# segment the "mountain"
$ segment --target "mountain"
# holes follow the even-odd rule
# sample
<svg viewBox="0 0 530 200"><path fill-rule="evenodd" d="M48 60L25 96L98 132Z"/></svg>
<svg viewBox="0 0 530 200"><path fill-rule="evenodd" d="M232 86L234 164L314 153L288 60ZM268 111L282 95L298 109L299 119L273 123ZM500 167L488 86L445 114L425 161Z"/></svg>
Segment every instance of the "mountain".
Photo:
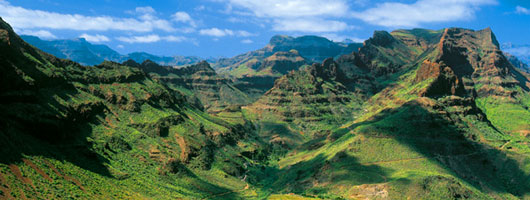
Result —
<svg viewBox="0 0 530 200"><path fill-rule="evenodd" d="M168 66L162 66L152 61L147 60L140 64L132 60L128 60L122 64L129 66L140 68L154 79L165 83L171 88L186 94L190 100L198 103L203 108L212 113L218 113L231 106L240 106L250 103L250 100L245 93L242 92L233 86L232 80L218 75L205 60L197 64L179 68Z"/></svg>
<svg viewBox="0 0 530 200"><path fill-rule="evenodd" d="M530 185L526 160L529 151L528 140L530 113L528 109L530 93L530 76L511 64L500 49L497 41L490 28L478 31L456 28L435 31L419 29L394 31L390 33L377 30L359 51L342 57L336 62L330 59L299 71L290 73L279 78L271 89L256 102L242 109L248 113L258 113L253 116L263 138L273 144L273 152L281 152L282 156L269 169L273 173L261 178L260 182L277 191L327 199L339 198L354 199L456 199L460 198L479 199L527 199Z"/></svg>
<svg viewBox="0 0 530 200"><path fill-rule="evenodd" d="M501 47L501 49L505 52L517 57L517 58L523 62L528 65L530 62L530 45L518 45L510 43L503 43Z"/></svg>
<svg viewBox="0 0 530 200"><path fill-rule="evenodd" d="M336 43L322 37L314 36L291 37L289 36L278 35L271 38L270 42L266 47L230 58L219 59L213 66L219 74L235 77L234 86L248 95L251 99L256 100L274 85L274 80L292 70L296 70L302 67L311 65L313 63L320 62L329 57L336 57L356 51L362 44L358 43Z"/></svg>
<svg viewBox="0 0 530 200"><path fill-rule="evenodd" d="M303 36L294 38L289 36L278 35L271 38L269 43L266 47L230 58L220 59L214 66L214 68L222 72L238 71L237 75L250 75L254 74L250 72L244 73L240 72L247 68L252 68L252 66L260 65L264 60L277 52L288 52L295 49L299 54L302 57L310 64L314 62L320 62L329 57L336 57L343 54L348 54L356 50L362 45L359 43L351 43L349 44L333 42L323 37L315 36Z"/></svg>
<svg viewBox="0 0 530 200"><path fill-rule="evenodd" d="M263 157L266 145L253 135L253 128L243 120L225 119L207 114L187 100L186 94L171 89L163 83L146 75L142 69L107 61L92 67L86 67L72 61L60 59L43 52L24 42L7 23L0 19L0 99L0 199L122 199L126 198L139 199L147 198L166 199L191 198L196 199L210 199L220 195L230 199L236 198L232 192L248 186L244 179L248 158L257 161ZM202 63L200 66L181 70L187 73L202 71L209 68Z"/></svg>
<svg viewBox="0 0 530 200"><path fill-rule="evenodd" d="M504 52L505 57L510 61L510 63L519 69L527 73L530 73L530 68L527 63L520 60L515 56L514 56L509 53Z"/></svg>
<svg viewBox="0 0 530 200"><path fill-rule="evenodd" d="M179 66L197 63L201 61L201 58L193 56L157 56L143 52L136 52L125 55L122 55L105 45L92 44L88 42L83 38L68 40L42 40L34 36L21 35L22 39L34 46L59 58L69 59L84 65L96 65L101 63L106 60L117 62L123 62L130 59L134 60L137 62L142 62L146 60L151 60L163 65ZM210 61L216 61L216 59L207 59Z"/></svg>
<svg viewBox="0 0 530 200"><path fill-rule="evenodd" d="M298 49L277 51L267 56L252 68L269 74L265 76L254 75L235 78L217 72L206 61L185 67L165 66L149 60L139 63L131 59L121 63L107 61L92 67L52 56L24 42L9 25L0 19L0 161L0 199L329 199L529 199L530 192L530 75L504 53L491 29L473 30L460 28L377 31L357 51L324 59L320 62L311 61Z"/></svg>
<svg viewBox="0 0 530 200"><path fill-rule="evenodd" d="M105 45L95 45L88 42L83 38L74 39L70 40L51 40L53 41L42 40L37 37L33 36L26 36L24 35L20 37L28 43L38 48L59 58L68 59L78 62L85 65L96 65L101 63L106 60L113 61L118 61L122 59L122 55Z"/></svg>

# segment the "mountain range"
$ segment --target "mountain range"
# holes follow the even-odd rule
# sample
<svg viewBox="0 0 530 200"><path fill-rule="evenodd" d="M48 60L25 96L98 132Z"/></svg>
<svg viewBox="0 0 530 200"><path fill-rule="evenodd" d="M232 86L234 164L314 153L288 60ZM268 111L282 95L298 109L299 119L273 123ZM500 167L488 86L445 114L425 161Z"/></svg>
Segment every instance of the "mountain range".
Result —
<svg viewBox="0 0 530 200"><path fill-rule="evenodd" d="M530 199L530 75L518 59L503 52L491 28L476 30L459 28L377 31L362 44L329 43L318 37L301 37L275 36L265 48L210 64L206 60L183 67L161 64L149 59L139 62L132 59L117 62L105 61L94 66L86 66L74 61L59 58L29 44L15 33L9 25L0 18L0 179L0 199L335 199Z"/></svg>
<svg viewBox="0 0 530 200"><path fill-rule="evenodd" d="M22 35L21 38L30 44L38 48L59 58L68 59L72 60L81 64L90 66L99 64L106 60L117 62L123 62L130 59L140 63L146 60L151 60L163 65L178 66L193 64L195 64L204 59L194 56L158 56L143 52L136 52L125 55L122 55L109 47L101 44L94 44L87 42L84 38L80 38L67 40L43 40L34 36ZM211 58L207 61L214 62L217 59Z"/></svg>

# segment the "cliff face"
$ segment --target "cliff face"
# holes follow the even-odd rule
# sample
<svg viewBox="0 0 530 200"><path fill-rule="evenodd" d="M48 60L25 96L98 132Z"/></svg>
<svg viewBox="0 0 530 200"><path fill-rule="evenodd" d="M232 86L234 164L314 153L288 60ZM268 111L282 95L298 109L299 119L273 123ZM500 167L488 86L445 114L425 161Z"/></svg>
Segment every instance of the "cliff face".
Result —
<svg viewBox="0 0 530 200"><path fill-rule="evenodd" d="M528 163L530 151L530 106L529 75L499 50L499 45L490 29L474 30L451 28L437 31L418 29L388 32L378 31L356 52L314 63L297 50L279 48L279 46L297 47L317 58L325 53L308 47L331 48L335 45L316 37L277 37L263 50L250 53L263 59L248 59L240 69L250 69L254 74L234 78L217 74L206 61L186 67L163 66L149 60L141 63L130 60L122 64L106 61L91 68L44 53L21 40L7 24L0 20L0 158L0 199L121 199L125 198L142 199L230 199L299 198L296 194L327 199L524 199L530 196L530 181Z"/></svg>
<svg viewBox="0 0 530 200"><path fill-rule="evenodd" d="M470 96L479 98L489 96L515 97L517 93L513 88L518 87L527 91L530 84L527 78L516 68L512 65L499 49L499 45L490 28L479 31L475 31L463 29L450 28L445 30L436 48L437 56L430 60L425 60L417 74L417 80L420 81L428 78L432 78L436 79L432 87L426 91L427 95L443 95L448 94ZM443 85L449 88L439 88Z"/></svg>
<svg viewBox="0 0 530 200"><path fill-rule="evenodd" d="M240 90L244 91L255 100L273 86L275 79L287 73L292 70L296 70L305 65L310 65L316 62L320 62L329 57L335 57L337 58L341 55L349 54L357 50L360 45L359 43L346 44L333 42L325 38L316 36L304 36L295 38L287 36L273 36L266 47L227 59L220 59L213 67L221 74L227 74L236 77L235 84ZM248 88L254 85L254 81L248 82L247 80L269 81L267 83L253 88Z"/></svg>
<svg viewBox="0 0 530 200"><path fill-rule="evenodd" d="M345 197L356 198L381 198L386 195L396 198L452 198L456 196L481 199L493 193L490 188L505 192L506 198L523 198L528 196L528 170L524 168L526 156L520 153L529 151L528 144L530 113L527 108L530 104L529 75L510 63L500 50L498 43L490 29L476 31L456 28L435 31L419 29L386 32L377 30L358 52L342 56L336 61L329 59L278 78L273 87L256 102L244 108L248 113L254 113L259 127L288 124L288 130L301 133L296 138L287 131L280 133L264 132L262 137L269 138L271 143L281 145L301 143L278 162L283 171L274 177L284 192L307 191L316 186ZM450 176L417 175L438 167L449 171ZM407 176L407 183L380 178L404 173L412 172L413 176ZM356 181L336 183L336 179L355 173L370 176L370 181L353 175L348 178ZM468 187L452 178L464 181L474 186ZM499 138L511 138L509 142L499 142ZM344 186L355 189L344 192ZM392 189L401 188L397 193L392 194ZM512 187L515 182L525 183ZM366 167L368 163L379 167ZM472 189L482 191L473 194Z"/></svg>

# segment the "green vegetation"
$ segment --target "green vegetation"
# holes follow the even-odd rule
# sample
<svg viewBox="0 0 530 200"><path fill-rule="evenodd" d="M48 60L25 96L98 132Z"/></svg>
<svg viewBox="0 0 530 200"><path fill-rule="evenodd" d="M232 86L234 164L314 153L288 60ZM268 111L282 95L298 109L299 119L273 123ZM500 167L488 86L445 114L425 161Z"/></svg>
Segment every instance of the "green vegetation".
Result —
<svg viewBox="0 0 530 200"><path fill-rule="evenodd" d="M359 52L343 56L339 60L327 59L321 64L299 65L294 72L282 61L299 62L300 58L285 55L299 53L292 51L268 55L269 65L253 75L280 76L269 91L267 84L250 84L256 77L235 81L229 76L220 76L205 62L181 68L161 66L149 61L140 64L130 61L123 63L105 62L93 67L85 67L71 61L58 59L40 51L22 41L5 22L0 23L0 133L0 199L372 199L530 199L530 96L528 75L517 70L497 50L490 30L474 31L462 29L449 29L434 31L418 29L376 33ZM241 63L231 73L242 75L256 69Z"/></svg>

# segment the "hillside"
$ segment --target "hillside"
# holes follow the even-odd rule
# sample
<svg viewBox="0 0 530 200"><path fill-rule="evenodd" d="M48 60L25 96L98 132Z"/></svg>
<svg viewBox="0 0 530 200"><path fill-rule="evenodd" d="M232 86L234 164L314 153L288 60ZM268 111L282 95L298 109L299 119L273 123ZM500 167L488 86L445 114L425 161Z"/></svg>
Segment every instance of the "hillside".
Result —
<svg viewBox="0 0 530 200"><path fill-rule="evenodd" d="M306 36L297 38L276 35L265 48L222 61L229 64L223 68L217 68L204 61L184 67L166 66L150 60L139 62L128 60L121 63L106 61L91 67L45 53L22 40L9 25L0 19L0 136L0 199L441 199L530 199L530 75L523 70L524 65L502 51L492 29L474 30L460 28L377 31L355 51L350 51L356 44L337 44L319 37Z"/></svg>
<svg viewBox="0 0 530 200"><path fill-rule="evenodd" d="M245 93L254 101L256 100L267 91L272 88L276 79L290 72L317 62L321 62L330 57L336 57L356 51L362 45L358 43L353 43L347 44L334 42L322 37L314 36L303 36L294 38L289 36L278 35L271 38L269 44L263 48L233 57L233 58L220 59L212 66L219 74L229 76L234 78L234 86Z"/></svg>
<svg viewBox="0 0 530 200"><path fill-rule="evenodd" d="M250 113L258 113L254 116L262 129L281 126L290 131L260 133L264 139L293 150L280 151L282 156L267 168L268 177L260 179L260 185L278 191L328 199L333 198L360 199L399 199L403 198L422 199L509 199L528 198L530 185L528 166L528 137L530 113L526 108L529 102L529 77L511 64L499 49L499 45L490 29L478 31L452 28L439 31L419 30L400 30L390 33L377 31L356 54L345 56L337 63L328 60L322 65L286 75L276 81L275 86L255 103L245 109ZM359 87L356 91L340 85L338 75L349 70L375 81L374 87ZM328 114L337 101L328 103L329 99L310 101L319 96L328 98L339 96L351 97L335 106L344 110L349 106L358 110L349 114L351 122L333 126L330 119L346 115L342 113ZM309 126L311 130L329 130L310 134L299 132L303 137L293 137L301 130ZM325 124L332 127L317 126L322 119L329 119ZM256 177L263 177L263 172L256 172ZM317 120L308 120L307 115ZM319 69L324 73L313 73ZM298 107L306 112L297 111Z"/></svg>
<svg viewBox="0 0 530 200"><path fill-rule="evenodd" d="M213 113L217 113L228 107L239 106L250 103L249 97L244 93L235 87L233 85L232 80L218 75L205 60L197 64L179 68L159 65L153 61L147 60L140 64L132 60L128 60L122 64L129 66L139 68L143 71L149 74L151 78L158 80L166 84L171 88L185 94L189 100L195 103L198 107L202 107L209 112Z"/></svg>
<svg viewBox="0 0 530 200"><path fill-rule="evenodd" d="M0 199L15 199L131 199L154 198L161 199L190 198L208 198L222 194L228 197L235 195L230 191L243 189L246 183L240 179L244 174L244 166L248 157L259 158L259 154L264 148L244 120L229 122L207 114L187 101L185 95L146 75L141 69L124 66L117 63L108 62L92 67L85 67L71 61L56 58L32 47L15 34L9 25L0 20L0 67L1 73L0 134Z"/></svg>

